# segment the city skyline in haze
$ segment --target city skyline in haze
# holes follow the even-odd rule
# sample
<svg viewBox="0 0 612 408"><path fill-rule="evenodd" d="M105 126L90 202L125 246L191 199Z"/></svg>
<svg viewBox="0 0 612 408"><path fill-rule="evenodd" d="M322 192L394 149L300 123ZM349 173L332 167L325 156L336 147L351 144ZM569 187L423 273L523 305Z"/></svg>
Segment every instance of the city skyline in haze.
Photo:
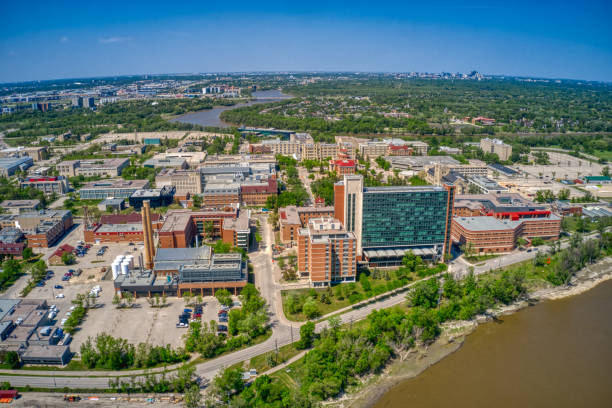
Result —
<svg viewBox="0 0 612 408"><path fill-rule="evenodd" d="M33 1L25 3L5 3L0 8L7 18L0 30L0 83L51 79L142 74L221 72L326 72L467 72L475 70L485 74L586 80L612 81L612 29L607 21L612 12L612 5L605 1L567 2L486 2L482 1L378 2L375 7L369 2L326 2L314 1L303 4L276 2L257 3L238 1L227 4L185 1L169 7L167 2L125 2L109 1L99 5L80 2L46 2Z"/></svg>

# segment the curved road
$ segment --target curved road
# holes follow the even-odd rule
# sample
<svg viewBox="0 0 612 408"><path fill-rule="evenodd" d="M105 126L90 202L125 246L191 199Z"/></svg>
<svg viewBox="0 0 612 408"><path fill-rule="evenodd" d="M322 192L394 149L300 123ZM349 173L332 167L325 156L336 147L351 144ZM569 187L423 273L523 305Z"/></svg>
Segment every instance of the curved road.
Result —
<svg viewBox="0 0 612 408"><path fill-rule="evenodd" d="M259 344L196 365L196 374L203 378L212 379L220 369L248 360L256 356L270 351L299 339L299 328L303 322L288 322L282 312L280 289L274 276L274 267L272 263L272 253L273 233L264 216L259 217L263 233L262 240L265 244L265 249L251 258L256 270L256 284L265 299L269 301L270 322L273 332L269 339ZM66 372L40 371L39 374L23 375L24 371L14 370L0 370L0 381L9 381L12 385L51 388L108 388L108 379L120 375L126 376L129 372L117 373L103 377L92 376L109 374L104 372ZM387 297L382 297L378 300L361 302L358 309L354 305L333 313L345 312L339 316L343 324L365 319L372 311L391 307L405 301L406 289L419 282L417 281L408 285L400 292ZM534 258L539 251L535 250L530 252L524 251L516 251L510 254L489 260L474 268L475 274L481 274L497 268L507 266ZM467 273L469 265L460 258L451 262L449 270L458 278ZM316 323L316 331L322 331L328 324L325 316ZM597 232L584 236L584 240L598 237ZM569 243L565 242L562 246L566 247Z"/></svg>

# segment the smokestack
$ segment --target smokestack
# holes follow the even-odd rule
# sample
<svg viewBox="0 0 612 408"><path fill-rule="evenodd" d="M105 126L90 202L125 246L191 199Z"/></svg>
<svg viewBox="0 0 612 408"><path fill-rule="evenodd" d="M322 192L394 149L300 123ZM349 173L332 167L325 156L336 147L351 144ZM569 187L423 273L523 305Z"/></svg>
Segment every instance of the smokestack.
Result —
<svg viewBox="0 0 612 408"><path fill-rule="evenodd" d="M151 257L150 250L151 252L151 245L149 241L148 225L146 211L146 210L143 204L141 211L143 234L145 258L147 262L145 265L148 269L149 265L148 267L148 261Z"/></svg>
<svg viewBox="0 0 612 408"><path fill-rule="evenodd" d="M153 233L151 214L150 207L149 208L149 204L148 200L146 205L147 209L147 214L149 233L149 240L151 247L150 246L151 256L151 262L153 265L153 260L155 256L156 252L156 248Z"/></svg>
<svg viewBox="0 0 612 408"><path fill-rule="evenodd" d="M145 265L147 269L152 269L154 264L153 261L155 254L155 249L153 237L151 220L150 211L150 202L146 199L143 203L142 215L143 217L143 234L145 237Z"/></svg>

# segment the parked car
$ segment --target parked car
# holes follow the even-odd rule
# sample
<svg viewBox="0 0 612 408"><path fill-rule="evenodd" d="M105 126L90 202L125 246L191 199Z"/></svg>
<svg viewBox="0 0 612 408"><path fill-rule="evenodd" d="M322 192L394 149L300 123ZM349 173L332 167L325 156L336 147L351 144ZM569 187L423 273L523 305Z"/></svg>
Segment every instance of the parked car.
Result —
<svg viewBox="0 0 612 408"><path fill-rule="evenodd" d="M227 326L223 325L218 325L218 328L217 326L218 331L223 332L227 332L228 330Z"/></svg>
<svg viewBox="0 0 612 408"><path fill-rule="evenodd" d="M66 296L65 295L61 293L55 296L57 297L55 298L62 299Z"/></svg>
<svg viewBox="0 0 612 408"><path fill-rule="evenodd" d="M63 281L67 281L71 278L69 276L65 275L60 279Z"/></svg>
<svg viewBox="0 0 612 408"><path fill-rule="evenodd" d="M191 313L192 311L192 309L186 308L182 311L185 313Z"/></svg>
<svg viewBox="0 0 612 408"><path fill-rule="evenodd" d="M200 318L202 317L201 313L194 313L193 317L196 318Z"/></svg>
<svg viewBox="0 0 612 408"><path fill-rule="evenodd" d="M40 287L46 286L45 285L44 281L40 281L42 282L36 283L38 284L35 286Z"/></svg>
<svg viewBox="0 0 612 408"><path fill-rule="evenodd" d="M186 328L190 326L188 324L183 322L178 322L180 323L177 323L176 327L179 328Z"/></svg>
<svg viewBox="0 0 612 408"><path fill-rule="evenodd" d="M221 315L219 318L219 322L226 322L224 323L228 322L228 317L224 315Z"/></svg>
<svg viewBox="0 0 612 408"><path fill-rule="evenodd" d="M228 311L224 310L220 310L218 313L218 315L227 315L228 313Z"/></svg>

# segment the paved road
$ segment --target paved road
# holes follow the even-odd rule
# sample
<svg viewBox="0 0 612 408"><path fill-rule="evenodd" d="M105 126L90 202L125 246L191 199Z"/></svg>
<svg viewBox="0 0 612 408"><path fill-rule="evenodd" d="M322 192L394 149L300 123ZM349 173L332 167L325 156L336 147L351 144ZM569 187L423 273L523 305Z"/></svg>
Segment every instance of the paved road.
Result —
<svg viewBox="0 0 612 408"><path fill-rule="evenodd" d="M271 244L273 240L273 234L263 216L260 221L262 226L262 240L265 244L265 250L253 256L253 263L256 271L256 284L263 296L270 301L270 320L273 332L272 336L264 342L245 349L234 352L200 364L196 368L196 372L200 377L212 379L220 369L233 365L287 344L299 338L299 327L304 323L286 321L280 312L280 292L273 276L273 267L271 261ZM54 388L60 388L67 386L82 388L106 388L108 384L108 378L95 378L81 377L68 379L59 377L37 377L0 375L0 381L8 381L15 385L27 385ZM366 318L372 311L395 306L405 301L406 292L404 291L339 315L342 322L347 323L355 322ZM485 261L481 265L474 268L476 274L481 274L493 269L513 264L534 258L539 251L515 251L510 254ZM456 260L451 263L450 271L457 276L464 275L468 270L469 266L460 260ZM321 331L329 324L325 319L316 323L316 331ZM584 236L584 240L598 237L597 232ZM54 373L40 371L40 375L52 374ZM561 245L566 248L569 244L565 242ZM407 287L418 283L414 282ZM83 373L74 372L78 375Z"/></svg>

